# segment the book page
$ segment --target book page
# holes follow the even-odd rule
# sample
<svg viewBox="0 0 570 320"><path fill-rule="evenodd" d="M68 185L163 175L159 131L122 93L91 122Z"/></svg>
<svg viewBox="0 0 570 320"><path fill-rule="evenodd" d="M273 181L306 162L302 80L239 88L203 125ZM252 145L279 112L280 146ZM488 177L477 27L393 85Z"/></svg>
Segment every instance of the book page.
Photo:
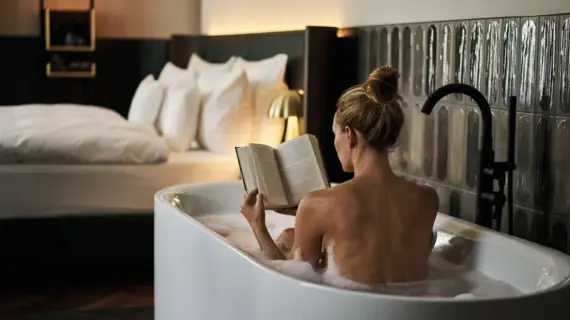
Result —
<svg viewBox="0 0 570 320"><path fill-rule="evenodd" d="M235 149L242 177L244 184L245 191L249 192L254 189L259 187L257 179L257 174L255 171L254 162L251 151L249 147L236 147Z"/></svg>
<svg viewBox="0 0 570 320"><path fill-rule="evenodd" d="M319 143L316 137L312 135L309 135L310 140L313 147L313 150L317 159L319 165L320 171L324 181L326 182L327 187L330 187L330 183L326 170L320 149Z"/></svg>
<svg viewBox="0 0 570 320"><path fill-rule="evenodd" d="M284 182L285 188L289 197L289 202L294 205L298 204L303 196L312 191L329 187L327 179L324 180L316 153L320 149L314 150L309 135L303 135L299 137L283 143L276 148L276 154L281 170Z"/></svg>
<svg viewBox="0 0 570 320"><path fill-rule="evenodd" d="M288 201L286 192L284 188L282 179L274 149L269 146L258 144L250 144L250 146L253 156L259 183L264 188L259 190L264 194L265 206L270 207L283 207L288 205Z"/></svg>

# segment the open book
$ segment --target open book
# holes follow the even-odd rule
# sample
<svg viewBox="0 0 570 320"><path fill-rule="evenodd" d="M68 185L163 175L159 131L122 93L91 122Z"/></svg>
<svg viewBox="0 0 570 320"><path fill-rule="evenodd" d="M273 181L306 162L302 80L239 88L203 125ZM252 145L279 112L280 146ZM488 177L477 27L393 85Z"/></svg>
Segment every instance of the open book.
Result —
<svg viewBox="0 0 570 320"><path fill-rule="evenodd" d="M274 148L266 145L258 144L251 144L247 146L235 148L245 188L248 192L256 188L264 195L264 205L269 208L284 208L298 205L302 197L312 191L329 187L330 183L325 170L321 152L316 137L306 134L283 143Z"/></svg>

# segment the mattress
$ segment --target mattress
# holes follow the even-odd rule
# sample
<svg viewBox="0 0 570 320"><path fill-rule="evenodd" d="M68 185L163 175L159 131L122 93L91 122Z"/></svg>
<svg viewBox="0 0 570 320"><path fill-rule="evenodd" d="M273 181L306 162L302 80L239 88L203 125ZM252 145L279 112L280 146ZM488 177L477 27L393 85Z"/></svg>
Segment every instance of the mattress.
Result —
<svg viewBox="0 0 570 320"><path fill-rule="evenodd" d="M112 214L123 213L153 213L154 193L168 186L198 182L229 180L239 178L239 168L235 157L217 154L205 151L197 150L181 153L171 153L167 162L159 164L115 165L0 165L0 219Z"/></svg>

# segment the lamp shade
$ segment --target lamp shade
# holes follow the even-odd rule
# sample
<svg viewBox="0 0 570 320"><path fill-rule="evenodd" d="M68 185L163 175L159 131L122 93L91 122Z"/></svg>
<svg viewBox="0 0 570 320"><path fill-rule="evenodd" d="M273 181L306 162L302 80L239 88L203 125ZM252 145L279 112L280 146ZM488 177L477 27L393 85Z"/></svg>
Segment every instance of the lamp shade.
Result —
<svg viewBox="0 0 570 320"><path fill-rule="evenodd" d="M272 102L269 109L268 118L274 118L287 119L290 117L299 117L303 115L301 98L298 92L293 90L289 90L284 92L275 98Z"/></svg>

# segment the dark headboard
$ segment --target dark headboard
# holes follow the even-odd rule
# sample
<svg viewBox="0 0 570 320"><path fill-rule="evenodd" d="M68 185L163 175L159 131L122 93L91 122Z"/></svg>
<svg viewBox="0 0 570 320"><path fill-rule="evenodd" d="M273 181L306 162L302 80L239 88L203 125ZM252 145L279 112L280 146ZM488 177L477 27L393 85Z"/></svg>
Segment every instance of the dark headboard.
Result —
<svg viewBox="0 0 570 320"><path fill-rule="evenodd" d="M283 53L288 55L288 60L286 74L286 81L290 88L295 89L304 87L304 53L305 31L301 31L233 35L211 36L192 36L176 35L172 36L171 53L172 62L180 67L187 67L189 59L192 53L196 53L202 58L211 62L221 63L226 61L232 56L239 56L247 60L254 61L268 58L277 54Z"/></svg>
<svg viewBox="0 0 570 320"><path fill-rule="evenodd" d="M343 90L357 83L357 39L347 37L337 38L337 28L325 27L308 27L304 30L280 32L214 36L198 35L173 35L171 43L171 61L179 67L186 68L192 53L196 53L206 60L212 62L225 62L232 56L238 56L251 61L265 59L280 53L288 54L286 81L291 89L301 89L305 91L303 98L304 106L304 116L302 120L302 131L313 134L318 138L325 160L328 173L332 181L346 181L346 174L343 174L334 149L331 127L334 115L336 100Z"/></svg>

